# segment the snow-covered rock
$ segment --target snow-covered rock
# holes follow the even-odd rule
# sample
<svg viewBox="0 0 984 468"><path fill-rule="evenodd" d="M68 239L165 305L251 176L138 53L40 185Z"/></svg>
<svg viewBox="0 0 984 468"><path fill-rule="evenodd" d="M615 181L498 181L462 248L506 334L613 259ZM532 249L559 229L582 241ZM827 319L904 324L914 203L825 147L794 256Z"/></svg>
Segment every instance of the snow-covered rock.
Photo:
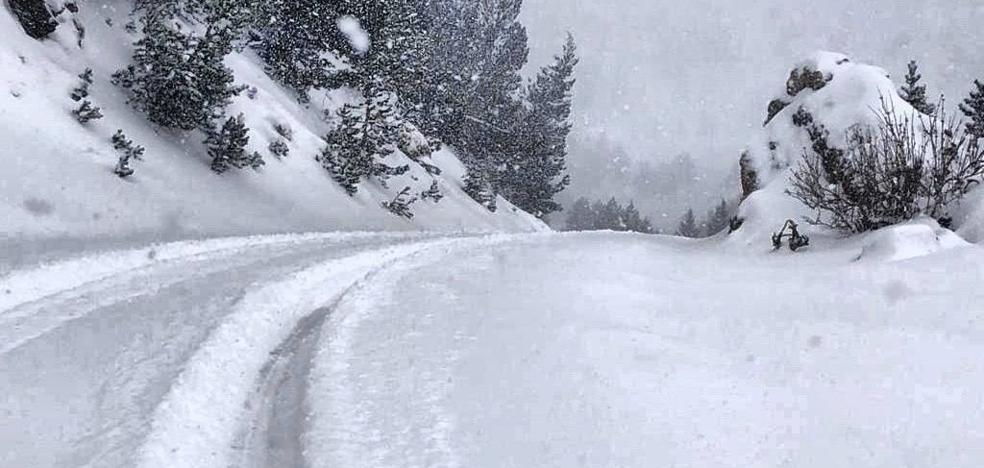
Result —
<svg viewBox="0 0 984 468"><path fill-rule="evenodd" d="M769 106L769 118L763 128L752 139L741 160L741 175L746 197L739 210L739 214L745 221L741 229L730 238L730 242L767 247L772 231L777 231L787 219L815 218L816 214L787 194L791 171L801 160L805 149L811 144L807 130L794 124L794 117L801 108L829 131L829 142L840 146L853 126L877 124L883 100L889 109L903 117L914 117L918 112L899 96L895 85L883 68L854 62L844 55L830 52L817 52L811 57L795 66L783 88ZM812 236L830 234L803 223L802 229Z"/></svg>
<svg viewBox="0 0 984 468"><path fill-rule="evenodd" d="M86 30L82 48L74 28L59 28L43 42L28 37L7 8L0 9L0 129L0 245L58 238L180 239L188 237L310 231L394 230L487 231L544 230L545 224L500 199L505 208L491 214L461 191L463 168L455 155L445 150L428 159L444 171L435 176L399 151L390 157L390 164L410 164L411 172L389 180L388 189L376 183L365 183L355 197L348 197L314 158L321 152L334 110L351 98L349 92L315 93L309 105L300 105L294 95L265 74L261 63L249 49L228 56L225 63L235 72L236 82L250 87L228 109L231 116L242 112L250 129L248 150L261 152L267 163L259 172L247 170L219 175L210 172L200 132L179 133L149 125L145 117L128 106L122 92L109 81L112 74L129 62L135 34L127 32L131 1L83 3L74 16ZM436 181L445 196L441 203L418 203L413 206L416 215L412 221L398 217L379 206L408 186L414 194L428 189ZM79 82L77 75L88 67L94 70L90 98L106 117L83 126L70 113L77 105L68 95ZM147 150L143 160L132 163L135 175L122 180L112 173L118 157L109 139L118 129ZM275 127L292 128L289 156L281 159L268 155L270 142L281 139Z"/></svg>

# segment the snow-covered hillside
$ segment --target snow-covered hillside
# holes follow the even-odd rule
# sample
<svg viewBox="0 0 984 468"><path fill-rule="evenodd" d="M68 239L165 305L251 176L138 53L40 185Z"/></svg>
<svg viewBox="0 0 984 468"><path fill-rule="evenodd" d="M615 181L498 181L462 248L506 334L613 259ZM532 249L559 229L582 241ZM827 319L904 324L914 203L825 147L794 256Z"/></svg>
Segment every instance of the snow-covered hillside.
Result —
<svg viewBox="0 0 984 468"><path fill-rule="evenodd" d="M65 22L50 39L39 42L26 36L7 8L0 8L0 217L0 241L18 241L28 238L180 238L192 236L340 230L428 230L465 231L543 230L544 224L500 199L498 213L490 213L460 191L463 166L447 149L434 155L432 163L445 171L436 178L398 152L391 162L411 163L411 173L390 180L388 189L369 183L352 199L336 184L314 158L321 150L328 125L322 118L324 111L336 109L346 98L344 91L315 95L310 106L299 105L293 96L268 77L249 48L227 57L227 64L235 71L237 83L256 89L240 95L229 110L233 114L244 112L250 131L249 150L261 152L268 163L258 171L247 170L219 175L210 171L200 132L178 133L150 126L144 116L127 106L124 94L109 81L112 74L129 62L134 35L125 31L132 5L130 0L84 2L77 17L87 30L81 49L67 12L60 18ZM77 75L88 67L95 72L90 98L106 117L81 126L69 112L78 105L68 95L79 82ZM437 204L422 199L413 205L413 221L400 218L379 206L408 185L416 195L430 187L435 179L446 197ZM118 129L147 150L143 161L134 162L135 175L122 180L112 173L118 157L109 139ZM268 154L268 144L275 135L275 123L294 130L289 155L281 160Z"/></svg>

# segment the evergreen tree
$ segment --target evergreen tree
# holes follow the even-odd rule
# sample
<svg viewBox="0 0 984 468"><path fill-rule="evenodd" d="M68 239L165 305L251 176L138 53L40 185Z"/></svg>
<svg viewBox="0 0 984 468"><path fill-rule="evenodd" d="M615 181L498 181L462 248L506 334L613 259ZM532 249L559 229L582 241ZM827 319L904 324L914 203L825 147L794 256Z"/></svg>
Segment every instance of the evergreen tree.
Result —
<svg viewBox="0 0 984 468"><path fill-rule="evenodd" d="M80 82L78 86L74 88L70 96L72 100L77 102L81 101L89 96L89 88L93 82L93 69L86 67L82 73L78 75Z"/></svg>
<svg viewBox="0 0 984 468"><path fill-rule="evenodd" d="M145 150L142 146L136 145L124 135L121 128L110 138L114 148L119 154L118 162L113 172L121 178L125 178L133 174L134 170L130 167L131 159L141 160Z"/></svg>
<svg viewBox="0 0 984 468"><path fill-rule="evenodd" d="M554 63L542 69L528 91L529 109L523 122L520 140L521 151L516 155L519 159L508 164L502 182L504 195L522 209L541 218L562 208L553 199L555 195L565 189L570 183L570 177L564 174L567 151L567 138L572 127L570 120L572 101L572 92L575 81L573 73L578 60L573 36L569 34L561 55L557 56Z"/></svg>
<svg viewBox="0 0 984 468"><path fill-rule="evenodd" d="M966 124L967 133L976 140L984 139L984 83L976 79L974 83L975 88L959 107L968 120Z"/></svg>
<svg viewBox="0 0 984 468"><path fill-rule="evenodd" d="M273 0L261 3L257 21L256 33L259 39L252 44L264 62L267 73L298 92L301 101L307 101L307 92L313 88L331 88L337 86L337 72L325 56L329 50L330 38L334 34L335 2L319 0Z"/></svg>
<svg viewBox="0 0 984 468"><path fill-rule="evenodd" d="M93 105L91 101L87 99L89 95L89 88L93 82L92 76L93 72L91 68L87 68L79 75L80 83L70 94L71 99L80 103L79 107L71 111L79 123L85 124L90 121L102 118L101 109Z"/></svg>
<svg viewBox="0 0 984 468"><path fill-rule="evenodd" d="M278 139L271 141L268 147L270 154L280 159L288 156L290 149L286 142L282 139Z"/></svg>
<svg viewBox="0 0 984 468"><path fill-rule="evenodd" d="M570 231L584 231L594 229L594 215L589 200L584 197L580 197L574 202L569 211L566 223L566 229Z"/></svg>
<svg viewBox="0 0 984 468"><path fill-rule="evenodd" d="M693 209L689 209L681 220L676 232L677 236L692 238L696 238L700 236L700 230L697 224Z"/></svg>
<svg viewBox="0 0 984 468"><path fill-rule="evenodd" d="M459 55L451 58L460 71L468 74L453 73L452 95L456 101L444 119L442 139L456 147L469 171L485 171L483 178L487 179L492 191L497 194L502 192L504 174L514 169L522 151L519 130L524 113L523 104L520 98L522 81L520 73L527 60L528 52L526 30L518 21L522 0L489 0L485 2L463 2L459 11L460 19L470 25L458 39Z"/></svg>
<svg viewBox="0 0 984 468"><path fill-rule="evenodd" d="M440 202L440 201L444 196L440 189L439 183L435 179L431 184L430 188L420 193L420 198L426 200L432 200L435 204Z"/></svg>
<svg viewBox="0 0 984 468"><path fill-rule="evenodd" d="M113 81L130 93L130 102L145 113L152 122L165 127L187 130L207 128L234 96L244 88L233 86L234 75L223 63L224 57L232 51L234 44L251 18L249 0L203 0L184 2L170 0L157 3L145 2L138 4L138 10L142 10L143 37L136 42L131 65L115 74ZM204 32L198 33L193 27L181 26L182 20L195 20L200 17Z"/></svg>
<svg viewBox="0 0 984 468"><path fill-rule="evenodd" d="M927 100L926 89L925 85L919 84L922 77L919 73L917 61L913 60L908 63L908 71L905 77L905 82L900 91L901 97L910 104L918 111L924 114L929 115L934 114L937 107Z"/></svg>
<svg viewBox="0 0 984 468"><path fill-rule="evenodd" d="M378 162L393 153L399 137L399 127L393 122L397 120L389 95L384 94L375 99L363 99L363 103L346 105L338 111L341 121L326 137L328 144L320 158L322 164L339 184L352 196L357 192L360 181L374 176L382 180L391 175L407 171L403 168L393 168Z"/></svg>
<svg viewBox="0 0 984 468"><path fill-rule="evenodd" d="M730 224L731 216L729 206L726 200L722 199L721 202L708 212L704 234L709 237L714 235L728 228Z"/></svg>
<svg viewBox="0 0 984 468"><path fill-rule="evenodd" d="M417 198L410 195L412 189L408 186L403 189L391 202L382 202L382 207L397 215L408 219L412 219L414 215L410 210L410 206L417 201Z"/></svg>
<svg viewBox="0 0 984 468"><path fill-rule="evenodd" d="M623 209L621 218L626 230L631 232L648 233L653 233L654 229L648 218L643 218L635 206L633 201L629 201L631 202Z"/></svg>
<svg viewBox="0 0 984 468"><path fill-rule="evenodd" d="M338 7L338 12L358 18L375 43L366 51L351 51L348 55L353 67L348 77L350 84L361 90L361 100L356 104L348 104L339 110L340 123L326 138L329 144L321 158L323 165L351 196L357 192L357 185L361 180L374 177L384 185L387 178L408 171L408 166L392 167L380 162L394 152L400 140L403 121L399 112L395 78L414 46L414 39L420 34L418 20L407 0L384 1L380 0L370 1L342 0Z"/></svg>
<svg viewBox="0 0 984 468"><path fill-rule="evenodd" d="M465 193L478 203L484 206L491 212L497 211L497 195L492 182L491 170L479 162L467 171L464 181L465 185L463 189Z"/></svg>
<svg viewBox="0 0 984 468"><path fill-rule="evenodd" d="M608 229L616 231L626 231L624 222L622 218L622 208L615 198L613 196L609 201L602 206L598 213L598 218L597 223L600 229Z"/></svg>
<svg viewBox="0 0 984 468"><path fill-rule="evenodd" d="M657 232L649 219L641 216L633 202L623 207L613 198L606 203L596 202L592 204L586 198L580 197L570 208L565 229L573 231L608 230L637 232L650 234Z"/></svg>
<svg viewBox="0 0 984 468"><path fill-rule="evenodd" d="M211 169L217 173L223 173L232 168L241 169L247 167L257 168L264 164L258 153L248 154L246 148L249 140L248 131L243 114L237 116L228 118L219 129L208 130L205 142L208 148L208 154L212 160Z"/></svg>

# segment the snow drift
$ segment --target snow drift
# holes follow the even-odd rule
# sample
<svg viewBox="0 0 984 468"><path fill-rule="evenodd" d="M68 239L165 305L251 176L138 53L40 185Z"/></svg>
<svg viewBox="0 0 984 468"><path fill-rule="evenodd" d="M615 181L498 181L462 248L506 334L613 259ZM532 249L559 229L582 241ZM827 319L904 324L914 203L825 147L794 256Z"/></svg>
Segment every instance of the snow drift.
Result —
<svg viewBox="0 0 984 468"><path fill-rule="evenodd" d="M391 179L387 187L366 183L355 197L349 198L314 158L325 144L321 138L331 125L324 119L347 100L346 91L315 94L310 105L299 104L294 96L266 75L257 58L248 49L231 54L225 61L235 73L237 83L250 87L229 108L230 116L243 112L250 130L249 152L259 151L268 163L261 169L218 175L210 171L200 132L179 133L155 127L127 104L124 94L109 81L112 74L129 62L135 34L126 30L132 5L129 0L83 4L76 15L64 12L57 18L64 23L46 40L38 41L28 37L7 8L0 8L0 142L0 220L0 243L16 243L25 239L92 238L180 239L185 237L332 230L426 230L461 231L546 230L542 223L501 199L498 213L490 213L461 191L464 168L453 153L443 149L425 161L444 170L434 177L400 151L390 157L393 164L411 164L410 173ZM76 104L68 96L79 81L77 75L88 67L94 71L90 98L106 117L81 126L69 112ZM417 201L413 221L398 217L379 206L409 185L415 195L430 188L435 180L445 196L441 202ZM134 162L135 175L121 180L112 173L118 156L109 139L118 129L147 150L143 161ZM279 158L269 154L268 145L278 137L276 126L292 129L289 157ZM83 40L71 26L76 19L86 30Z"/></svg>

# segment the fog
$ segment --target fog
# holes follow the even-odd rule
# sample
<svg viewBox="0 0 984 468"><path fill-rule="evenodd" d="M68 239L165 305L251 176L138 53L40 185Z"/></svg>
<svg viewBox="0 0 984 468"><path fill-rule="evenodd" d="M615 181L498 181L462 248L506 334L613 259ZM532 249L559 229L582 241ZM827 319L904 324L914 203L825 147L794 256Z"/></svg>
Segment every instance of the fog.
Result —
<svg viewBox="0 0 984 468"><path fill-rule="evenodd" d="M682 153L689 153L701 167L724 170L733 165L751 132L762 124L769 99L782 90L791 65L817 49L842 52L859 61L884 67L898 82L909 59L919 60L931 97L945 92L952 107L967 94L974 78L984 78L984 27L984 3L977 0L843 0L807 1L771 0L742 1L730 0L525 0L524 20L531 39L531 68L546 63L560 46L567 30L576 34L582 55L575 100L576 127L572 146L571 165L586 157L577 141L603 134L622 145L632 160L667 161Z"/></svg>

